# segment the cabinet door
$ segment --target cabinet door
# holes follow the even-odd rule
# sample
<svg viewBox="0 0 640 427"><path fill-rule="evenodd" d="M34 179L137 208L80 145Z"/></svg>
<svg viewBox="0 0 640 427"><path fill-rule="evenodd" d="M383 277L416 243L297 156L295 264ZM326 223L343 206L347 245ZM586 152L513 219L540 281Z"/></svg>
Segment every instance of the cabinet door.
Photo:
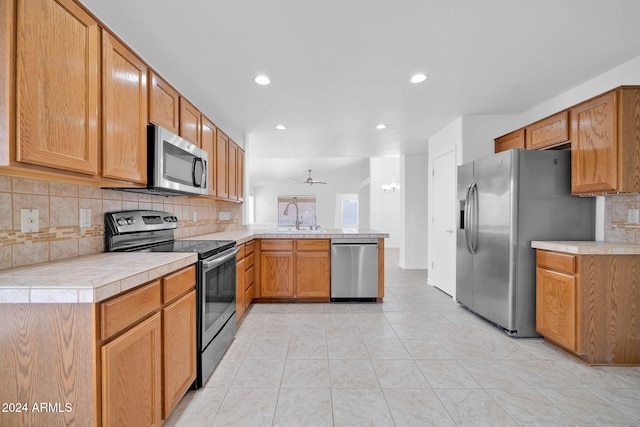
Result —
<svg viewBox="0 0 640 427"><path fill-rule="evenodd" d="M536 330L543 336L572 351L576 352L576 280L574 276L545 269L536 268Z"/></svg>
<svg viewBox="0 0 640 427"><path fill-rule="evenodd" d="M237 161L237 169L236 173L237 181L237 200L242 202L244 199L244 166L245 154L244 150L238 148Z"/></svg>
<svg viewBox="0 0 640 427"><path fill-rule="evenodd" d="M94 175L98 173L99 125L99 74L100 30L96 22L71 0L45 1L19 0L17 4L16 112L16 161Z"/></svg>
<svg viewBox="0 0 640 427"><path fill-rule="evenodd" d="M103 30L103 76L103 91L102 95L103 105L102 176L145 184L147 180L147 125L148 121L147 110L147 65L108 33Z"/></svg>
<svg viewBox="0 0 640 427"><path fill-rule="evenodd" d="M525 128L526 139L525 144L527 149L542 149L551 147L568 142L569 138L568 111L565 110L530 125Z"/></svg>
<svg viewBox="0 0 640 427"><path fill-rule="evenodd" d="M299 298L318 298L323 297L330 298L330 252L298 252L296 255L296 271L295 296Z"/></svg>
<svg viewBox="0 0 640 427"><path fill-rule="evenodd" d="M142 426L159 425L161 421L161 352L161 316L159 312L113 341L103 346L101 350L102 358L102 425L115 427L122 426Z"/></svg>
<svg viewBox="0 0 640 427"><path fill-rule="evenodd" d="M158 125L178 135L180 131L179 126L179 94L176 90L154 73L150 71L149 109L149 121Z"/></svg>
<svg viewBox="0 0 640 427"><path fill-rule="evenodd" d="M218 129L216 144L216 171L215 173L216 197L227 199L228 195L227 165L228 159L228 137Z"/></svg>
<svg viewBox="0 0 640 427"><path fill-rule="evenodd" d="M495 153L508 150L514 148L525 148L525 132L524 128L510 133L495 139L494 141L495 145Z"/></svg>
<svg viewBox="0 0 640 427"><path fill-rule="evenodd" d="M180 136L201 148L201 128L202 120L200 111L198 110L184 98L180 98L180 121L179 119Z"/></svg>
<svg viewBox="0 0 640 427"><path fill-rule="evenodd" d="M194 289L170 305L163 309L164 328L163 333L163 342L164 358L163 362L164 382L164 393L163 418L167 418L173 409L182 398L196 378L196 353L197 349L196 338L196 295Z"/></svg>
<svg viewBox="0 0 640 427"><path fill-rule="evenodd" d="M228 147L227 177L228 181L228 198L232 200L238 200L237 183L237 162L238 146L231 140L229 140Z"/></svg>
<svg viewBox="0 0 640 427"><path fill-rule="evenodd" d="M617 126L616 115L616 92L611 92L585 102L570 109L572 153L572 193L577 194L600 193L610 191L615 191L618 187L617 175L618 167Z"/></svg>
<svg viewBox="0 0 640 427"><path fill-rule="evenodd" d="M245 259L242 259L237 262L236 267L236 319L240 320L246 308L244 296L245 296Z"/></svg>
<svg viewBox="0 0 640 427"><path fill-rule="evenodd" d="M260 289L262 297L294 297L294 257L293 252L262 252L260 260Z"/></svg>
<svg viewBox="0 0 640 427"><path fill-rule="evenodd" d="M201 148L208 153L207 185L208 191L208 195L212 196L216 195L215 175L216 167L216 144L217 128L212 122L205 118L203 118L201 140Z"/></svg>

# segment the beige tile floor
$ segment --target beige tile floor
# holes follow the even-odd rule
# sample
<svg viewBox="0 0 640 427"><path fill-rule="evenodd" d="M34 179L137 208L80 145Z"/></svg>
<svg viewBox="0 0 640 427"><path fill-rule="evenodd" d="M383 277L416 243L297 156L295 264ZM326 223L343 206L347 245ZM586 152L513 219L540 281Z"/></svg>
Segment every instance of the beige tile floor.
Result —
<svg viewBox="0 0 640 427"><path fill-rule="evenodd" d="M640 367L587 367L546 346L540 339L512 339L466 311L440 291L426 284L426 270L403 270L397 267L397 251L386 250L386 295L382 304L365 303L315 304L253 304L239 328L234 342L204 388L187 393L165 425L170 426L406 426L640 426Z"/></svg>

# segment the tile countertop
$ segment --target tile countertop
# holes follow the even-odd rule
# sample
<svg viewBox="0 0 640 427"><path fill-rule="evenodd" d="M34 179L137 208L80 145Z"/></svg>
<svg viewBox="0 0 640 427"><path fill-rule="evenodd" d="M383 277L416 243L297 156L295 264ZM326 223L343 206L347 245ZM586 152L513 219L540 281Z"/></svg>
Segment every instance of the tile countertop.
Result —
<svg viewBox="0 0 640 427"><path fill-rule="evenodd" d="M390 234L370 229L326 229L322 232L314 232L310 231L305 233L304 230L292 232L287 231L259 230L246 230L219 232L196 236L186 237L180 240L235 240L239 245L256 238L293 239L316 239L339 238L388 238Z"/></svg>
<svg viewBox="0 0 640 427"><path fill-rule="evenodd" d="M0 303L95 303L197 262L197 253L143 253L129 252L127 253L102 253L9 269L0 271Z"/></svg>
<svg viewBox="0 0 640 427"><path fill-rule="evenodd" d="M197 255L189 253L140 253L136 252L118 253L105 253L96 254L15 268L0 271L0 303L91 303L98 302L194 263L197 262ZM367 229L328 229L323 232L294 232L266 230L228 231L188 237L183 240L233 240L240 244L256 238L382 238L389 237L388 233Z"/></svg>
<svg viewBox="0 0 640 427"><path fill-rule="evenodd" d="M640 255L640 245L625 243L597 241L531 241L532 248L583 255Z"/></svg>

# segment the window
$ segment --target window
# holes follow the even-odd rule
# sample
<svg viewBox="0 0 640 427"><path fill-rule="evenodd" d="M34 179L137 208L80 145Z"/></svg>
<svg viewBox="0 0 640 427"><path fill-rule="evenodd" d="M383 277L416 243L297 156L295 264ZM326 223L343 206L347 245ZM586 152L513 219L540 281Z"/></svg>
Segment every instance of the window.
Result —
<svg viewBox="0 0 640 427"><path fill-rule="evenodd" d="M301 228L308 228L317 224L316 215L316 203L315 196L278 196L278 227L295 227L296 223L296 204L297 206L297 213ZM285 210L287 211L287 215L284 214Z"/></svg>
<svg viewBox="0 0 640 427"><path fill-rule="evenodd" d="M336 194L336 205L335 226L338 228L358 228L358 194Z"/></svg>

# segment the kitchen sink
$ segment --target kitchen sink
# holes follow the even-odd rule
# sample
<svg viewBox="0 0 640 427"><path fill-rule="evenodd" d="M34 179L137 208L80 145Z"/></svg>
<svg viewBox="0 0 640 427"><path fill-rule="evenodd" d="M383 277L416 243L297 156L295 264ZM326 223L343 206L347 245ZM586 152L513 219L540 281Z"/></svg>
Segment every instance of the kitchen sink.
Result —
<svg viewBox="0 0 640 427"><path fill-rule="evenodd" d="M323 229L318 229L314 230L306 229L284 228L278 228L276 229L272 229L265 232L268 233L288 233L307 234L314 233L312 234L319 233L324 233L327 231Z"/></svg>

